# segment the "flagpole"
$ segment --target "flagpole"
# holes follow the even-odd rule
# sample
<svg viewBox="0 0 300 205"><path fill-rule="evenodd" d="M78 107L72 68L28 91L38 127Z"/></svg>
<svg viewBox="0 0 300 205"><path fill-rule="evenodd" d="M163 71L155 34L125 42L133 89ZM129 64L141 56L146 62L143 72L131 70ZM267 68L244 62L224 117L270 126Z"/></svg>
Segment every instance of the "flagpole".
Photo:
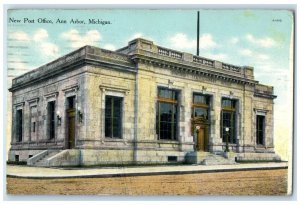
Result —
<svg viewBox="0 0 300 205"><path fill-rule="evenodd" d="M197 15L197 56L199 56L199 42L200 44L199 40L200 42L199 36L200 30L199 32L200 28L200 24L199 26L200 20L200 13L198 10Z"/></svg>

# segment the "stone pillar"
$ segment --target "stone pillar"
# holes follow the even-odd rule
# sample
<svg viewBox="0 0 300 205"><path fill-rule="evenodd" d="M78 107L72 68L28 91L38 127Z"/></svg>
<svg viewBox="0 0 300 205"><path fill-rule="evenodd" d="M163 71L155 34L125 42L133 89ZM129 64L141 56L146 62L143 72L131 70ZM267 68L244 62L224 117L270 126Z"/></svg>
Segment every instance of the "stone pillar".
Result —
<svg viewBox="0 0 300 205"><path fill-rule="evenodd" d="M212 108L213 108L213 114L214 118L211 123L214 125L212 131L214 134L212 140L212 142L213 146L211 151L213 152L217 152L222 151L222 147L220 146L218 146L222 143L222 139L220 135L221 111L221 97L222 99L221 93L220 93L217 91L214 97Z"/></svg>

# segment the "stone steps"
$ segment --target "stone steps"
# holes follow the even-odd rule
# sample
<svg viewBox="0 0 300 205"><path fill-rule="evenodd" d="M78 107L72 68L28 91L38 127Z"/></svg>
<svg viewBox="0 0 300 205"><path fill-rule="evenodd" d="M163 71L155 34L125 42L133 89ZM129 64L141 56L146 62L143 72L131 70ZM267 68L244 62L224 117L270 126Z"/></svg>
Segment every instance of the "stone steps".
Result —
<svg viewBox="0 0 300 205"><path fill-rule="evenodd" d="M58 153L60 152L58 151L51 151L51 152L40 159L35 163L34 162L34 166L42 167L46 167L48 166L48 162L47 160Z"/></svg>
<svg viewBox="0 0 300 205"><path fill-rule="evenodd" d="M191 152L186 155L186 162L192 164L212 165L222 165L235 164L235 156L231 156L230 154L230 157L226 158L221 154L223 153L217 154L216 154L208 152Z"/></svg>
<svg viewBox="0 0 300 205"><path fill-rule="evenodd" d="M223 155L210 154L212 153L208 154L207 154L202 161L201 164L206 165L222 165L235 164L235 160L233 159L228 159L222 156Z"/></svg>

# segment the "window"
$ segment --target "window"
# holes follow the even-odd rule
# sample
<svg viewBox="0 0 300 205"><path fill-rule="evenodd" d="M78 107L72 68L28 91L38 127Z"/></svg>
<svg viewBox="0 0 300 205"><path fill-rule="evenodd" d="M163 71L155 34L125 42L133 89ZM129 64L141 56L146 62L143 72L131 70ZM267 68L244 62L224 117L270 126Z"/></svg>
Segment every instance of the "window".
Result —
<svg viewBox="0 0 300 205"><path fill-rule="evenodd" d="M176 156L168 156L168 162L177 162L178 161L178 157Z"/></svg>
<svg viewBox="0 0 300 205"><path fill-rule="evenodd" d="M29 141L36 140L36 134L35 136L36 128L36 124L37 110L37 106L30 106L30 113L29 122L30 130L29 137Z"/></svg>
<svg viewBox="0 0 300 205"><path fill-rule="evenodd" d="M106 96L105 99L105 137L114 138L121 138L122 136L122 105L123 99L122 97L110 96Z"/></svg>
<svg viewBox="0 0 300 205"><path fill-rule="evenodd" d="M228 142L231 143L236 143L236 100L235 100L224 98L223 97L222 102L221 121L221 136L223 140L223 142L226 142L226 135L228 135ZM229 128L229 131L227 132L226 133L226 128Z"/></svg>
<svg viewBox="0 0 300 205"><path fill-rule="evenodd" d="M35 132L36 128L36 122L33 122L32 132Z"/></svg>
<svg viewBox="0 0 300 205"><path fill-rule="evenodd" d="M19 155L15 155L15 161L18 162L19 162Z"/></svg>
<svg viewBox="0 0 300 205"><path fill-rule="evenodd" d="M159 139L177 140L175 139L177 139L178 109L178 91L172 90L165 88L159 88L158 91L157 113L156 118L156 132L158 136Z"/></svg>
<svg viewBox="0 0 300 205"><path fill-rule="evenodd" d="M18 110L17 109L16 118L16 140L17 142L21 142L23 137L23 114L22 109Z"/></svg>
<svg viewBox="0 0 300 205"><path fill-rule="evenodd" d="M235 109L235 100L228 99L224 98L226 99L222 99L222 108L227 109Z"/></svg>
<svg viewBox="0 0 300 205"><path fill-rule="evenodd" d="M75 96L70 96L72 97L68 97L67 100L67 105L68 109L74 109L75 107Z"/></svg>
<svg viewBox="0 0 300 205"><path fill-rule="evenodd" d="M194 93L196 94L193 94L193 103L196 104L207 106L209 105L209 97L208 95L198 94Z"/></svg>
<svg viewBox="0 0 300 205"><path fill-rule="evenodd" d="M47 111L48 109L48 131L49 139L54 139L55 137L55 101L50 101L52 102L48 102Z"/></svg>
<svg viewBox="0 0 300 205"><path fill-rule="evenodd" d="M259 115L257 115L256 118L256 143L259 145L263 145L264 143L264 134L265 120L265 116Z"/></svg>
<svg viewBox="0 0 300 205"><path fill-rule="evenodd" d="M209 107L209 103L210 97L208 95L198 94L194 93L196 94L193 94L193 101L192 114L191 118L200 117L206 120L208 120Z"/></svg>

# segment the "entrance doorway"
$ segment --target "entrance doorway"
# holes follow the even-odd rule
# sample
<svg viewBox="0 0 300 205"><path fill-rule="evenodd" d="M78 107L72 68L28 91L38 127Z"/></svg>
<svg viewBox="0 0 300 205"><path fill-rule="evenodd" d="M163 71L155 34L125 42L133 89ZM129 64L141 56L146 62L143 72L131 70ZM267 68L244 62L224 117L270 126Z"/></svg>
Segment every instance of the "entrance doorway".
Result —
<svg viewBox="0 0 300 205"><path fill-rule="evenodd" d="M72 96L67 98L67 111L66 109L67 117L67 134L68 132L67 147L69 149L73 149L75 146L75 120L76 116L75 101L75 96Z"/></svg>
<svg viewBox="0 0 300 205"><path fill-rule="evenodd" d="M198 151L209 151L208 145L209 137L208 139L209 131L209 115L211 100L211 96L209 95L203 94L203 92L201 93L193 93L192 116L191 114L192 122L192 132L194 135L195 150Z"/></svg>
<svg viewBox="0 0 300 205"><path fill-rule="evenodd" d="M195 150L197 151L201 151L208 152L209 150L209 145L208 147L209 141L209 136L208 138L209 129L209 125L206 120L200 117L196 118L193 118L192 121L192 133L194 133L195 138L194 136Z"/></svg>
<svg viewBox="0 0 300 205"><path fill-rule="evenodd" d="M197 130L197 145L196 147L198 151L206 151L205 148L205 129L202 127L203 128L199 127L201 128Z"/></svg>

